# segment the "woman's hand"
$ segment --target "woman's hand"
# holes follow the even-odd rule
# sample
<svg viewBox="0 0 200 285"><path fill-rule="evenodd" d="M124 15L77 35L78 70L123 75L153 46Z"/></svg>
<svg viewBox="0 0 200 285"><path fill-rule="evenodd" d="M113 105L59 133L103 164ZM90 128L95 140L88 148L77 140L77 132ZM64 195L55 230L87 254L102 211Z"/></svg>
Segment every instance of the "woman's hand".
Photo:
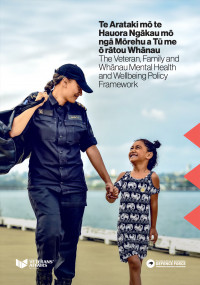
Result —
<svg viewBox="0 0 200 285"><path fill-rule="evenodd" d="M112 182L108 182L105 184L105 188L107 192L107 194L110 194L107 196L112 196L113 194L113 187L114 187Z"/></svg>
<svg viewBox="0 0 200 285"><path fill-rule="evenodd" d="M47 93L48 92L39 92L35 100L36 101L38 101L42 99L43 98L45 98L43 102L36 106L37 108L42 106L48 99L49 97Z"/></svg>

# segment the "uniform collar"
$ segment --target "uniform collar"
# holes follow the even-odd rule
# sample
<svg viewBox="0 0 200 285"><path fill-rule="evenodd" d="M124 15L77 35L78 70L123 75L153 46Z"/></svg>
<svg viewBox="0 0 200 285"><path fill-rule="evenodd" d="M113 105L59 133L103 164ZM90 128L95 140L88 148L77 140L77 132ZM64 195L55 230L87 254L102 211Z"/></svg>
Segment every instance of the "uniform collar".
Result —
<svg viewBox="0 0 200 285"><path fill-rule="evenodd" d="M53 107L54 106L57 105L55 104L59 105L58 102L53 95L51 91L49 95L49 100ZM65 107L68 111L70 108L70 104L71 103L67 102L62 106Z"/></svg>
<svg viewBox="0 0 200 285"><path fill-rule="evenodd" d="M59 103L57 101L55 98L52 94L52 92L50 92L49 96L49 100L52 105L53 106Z"/></svg>

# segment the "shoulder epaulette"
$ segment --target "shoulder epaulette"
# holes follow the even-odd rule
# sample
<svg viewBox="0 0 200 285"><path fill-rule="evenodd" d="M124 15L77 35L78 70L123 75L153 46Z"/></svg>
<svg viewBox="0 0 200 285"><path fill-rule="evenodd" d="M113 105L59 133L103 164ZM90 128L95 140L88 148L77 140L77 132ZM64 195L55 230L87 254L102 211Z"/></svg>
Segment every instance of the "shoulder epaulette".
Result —
<svg viewBox="0 0 200 285"><path fill-rule="evenodd" d="M78 102L76 102L78 105L86 110L88 109L85 107L85 106Z"/></svg>

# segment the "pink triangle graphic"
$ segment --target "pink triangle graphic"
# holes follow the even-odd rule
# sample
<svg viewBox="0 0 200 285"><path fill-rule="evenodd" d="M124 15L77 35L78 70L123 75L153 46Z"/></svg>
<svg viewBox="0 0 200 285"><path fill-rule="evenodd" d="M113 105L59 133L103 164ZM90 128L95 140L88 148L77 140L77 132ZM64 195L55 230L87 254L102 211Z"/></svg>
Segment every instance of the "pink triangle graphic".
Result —
<svg viewBox="0 0 200 285"><path fill-rule="evenodd" d="M199 147L200 147L200 123L198 124L184 135L187 139L188 139L193 143Z"/></svg>
<svg viewBox="0 0 200 285"><path fill-rule="evenodd" d="M184 218L185 219L194 226L198 229L200 230L200 204L199 206L186 215Z"/></svg>
<svg viewBox="0 0 200 285"><path fill-rule="evenodd" d="M200 164L194 168L184 176L184 177L198 188L200 189Z"/></svg>

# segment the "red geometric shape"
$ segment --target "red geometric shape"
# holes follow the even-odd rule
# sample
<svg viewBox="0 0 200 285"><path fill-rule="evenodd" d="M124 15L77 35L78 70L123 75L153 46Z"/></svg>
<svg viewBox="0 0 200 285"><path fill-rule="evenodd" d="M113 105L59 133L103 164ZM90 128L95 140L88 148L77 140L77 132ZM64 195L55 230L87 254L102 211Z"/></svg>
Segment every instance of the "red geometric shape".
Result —
<svg viewBox="0 0 200 285"><path fill-rule="evenodd" d="M185 134L184 136L190 140L192 142L199 147L200 147L200 123L197 125Z"/></svg>
<svg viewBox="0 0 200 285"><path fill-rule="evenodd" d="M200 189L200 164L197 166L185 175L184 177L198 188Z"/></svg>
<svg viewBox="0 0 200 285"><path fill-rule="evenodd" d="M183 218L185 219L194 226L198 229L200 230L200 205L192 211Z"/></svg>

